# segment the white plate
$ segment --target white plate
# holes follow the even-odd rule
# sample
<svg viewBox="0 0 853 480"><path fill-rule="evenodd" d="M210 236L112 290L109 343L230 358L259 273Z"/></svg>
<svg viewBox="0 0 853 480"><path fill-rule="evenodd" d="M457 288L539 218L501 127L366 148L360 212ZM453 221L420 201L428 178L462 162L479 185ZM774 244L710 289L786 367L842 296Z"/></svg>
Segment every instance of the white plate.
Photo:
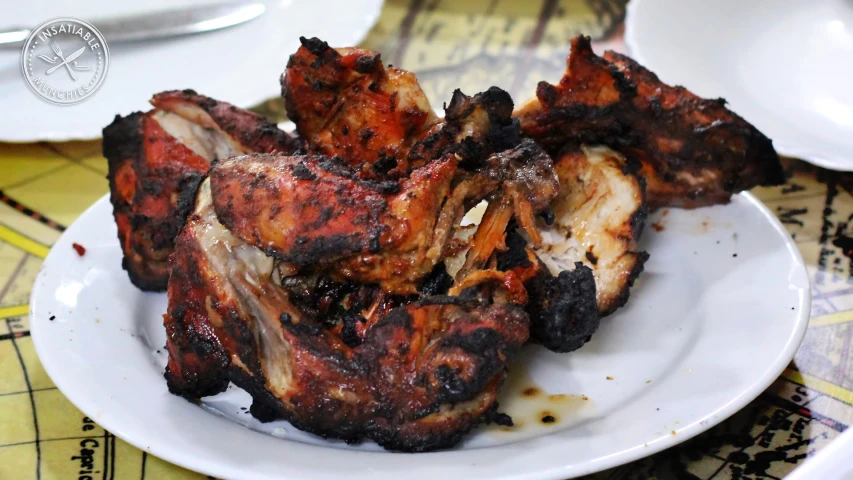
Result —
<svg viewBox="0 0 853 480"><path fill-rule="evenodd" d="M249 407L249 396L235 388L205 400L200 407L168 393L163 377L165 336L161 316L166 306L166 295L142 293L133 287L120 267L120 250L107 196L101 199L75 222L56 243L37 278L31 301L31 329L38 355L54 383L83 412L120 438L168 461L212 475L229 478L427 479L440 478L565 478L602 470L660 451L704 431L746 405L775 380L798 348L808 323L810 296L806 271L795 245L774 216L751 195L738 195L730 205L690 211L672 210L651 219L662 231L649 227L643 243L652 255L627 307L605 320L591 342L575 353L559 355L534 346L525 347L520 364L513 366L501 407L523 425L511 433L492 427L479 429L454 450L423 454L387 454L371 442L352 447L297 431L282 421L262 425L240 409ZM519 391L534 384L550 394L570 394L561 401L523 398ZM559 421L547 427L538 421L547 408ZM72 248L72 241L85 246L86 254L80 258Z"/></svg>
<svg viewBox="0 0 853 480"><path fill-rule="evenodd" d="M702 97L723 97L730 102L731 108L773 140L778 151L785 155L801 158L826 168L853 171L853 19L853 0L824 0L805 2L797 0L719 0L711 2L699 0L632 0L628 5L625 40L631 55L639 62L659 75L664 82L685 85Z"/></svg>
<svg viewBox="0 0 853 480"><path fill-rule="evenodd" d="M102 88L90 99L74 106L57 106L41 100L26 86L20 68L20 51L0 50L0 103L7 114L0 116L0 141L23 142L100 138L103 127L111 122L115 115L151 109L148 101L154 93L165 90L192 88L201 93L243 107L250 107L280 94L279 78L290 55L298 49L300 36L316 36L336 46L356 45L378 17L383 0L267 0L267 10L261 17L231 28L197 35L133 44L110 44L110 68ZM108 0L73 2L50 0L4 2L0 29L15 25L36 25L50 18L70 16L87 20L213 3L219 0L147 0L143 2L119 2Z"/></svg>

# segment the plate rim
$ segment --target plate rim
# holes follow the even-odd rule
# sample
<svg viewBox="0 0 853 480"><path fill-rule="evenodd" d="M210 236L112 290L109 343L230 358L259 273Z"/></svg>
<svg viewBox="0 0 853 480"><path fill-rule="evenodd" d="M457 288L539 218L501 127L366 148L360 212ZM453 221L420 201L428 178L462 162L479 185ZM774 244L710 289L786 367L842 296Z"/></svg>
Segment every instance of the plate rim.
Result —
<svg viewBox="0 0 853 480"><path fill-rule="evenodd" d="M767 206L750 192L737 194L742 197L762 214L784 241L785 248L791 255L800 277L799 298L797 316L785 345L761 377L754 379L742 394L733 398L717 411L709 412L701 418L679 430L677 435L666 435L643 447L633 447L611 455L598 462L547 467L516 477L528 480L563 479L586 475L623 465L652 455L682 443L712 428L743 409L776 381L790 363L802 342L809 324L811 308L811 282L802 256L794 241L783 225ZM225 475L229 478L240 473L233 467L221 462L213 463L194 457L182 456L181 452L153 442L149 444L128 434L118 423L120 416L106 416L107 422L101 422L105 415L96 415L95 407L77 389L69 388L72 381L56 371L57 365L42 361L45 345L41 343L40 325L47 325L46 321L39 321L37 299L41 295L39 281L35 282L31 293L29 305L30 331L36 353L45 371L59 390L73 405L90 418L99 418L96 422L107 431L136 448L179 466L193 471L215 476ZM80 218L105 203L109 204L109 192L83 211ZM396 453L364 451L340 450L349 454L359 454L365 456L390 455L408 455ZM415 455L436 457L442 454L457 453L461 450L448 449L436 452L419 453ZM54 246L70 242L68 232L73 232L71 226L55 241ZM54 252L52 246L37 275L37 281ZM328 448L317 445L299 444L314 451ZM267 478L263 473L241 472L251 474L247 478ZM545 435L517 442L522 443L549 436Z"/></svg>
<svg viewBox="0 0 853 480"><path fill-rule="evenodd" d="M803 145L793 145L773 138L773 145L780 155L802 160L823 168L843 172L853 172L853 162L843 155L819 151ZM642 43L636 39L637 22L636 10L643 8L643 4L653 0L632 0L627 3L624 24L624 42L630 56L641 65L648 65L648 58L643 54Z"/></svg>

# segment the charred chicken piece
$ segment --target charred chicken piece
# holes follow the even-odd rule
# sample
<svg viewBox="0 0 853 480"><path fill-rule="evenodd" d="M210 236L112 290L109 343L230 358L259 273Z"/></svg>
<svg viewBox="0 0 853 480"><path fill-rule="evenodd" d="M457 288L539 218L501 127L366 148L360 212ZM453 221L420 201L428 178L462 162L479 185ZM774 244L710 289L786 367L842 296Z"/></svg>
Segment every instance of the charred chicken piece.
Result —
<svg viewBox="0 0 853 480"><path fill-rule="evenodd" d="M665 206L690 208L728 202L732 194L760 185L777 185L784 181L782 168L771 141L754 127L726 108L723 100L702 99L684 88L667 86L652 73L629 58L613 52L606 52L603 58L593 54L589 37L580 36L573 39L566 73L557 85L540 82L534 99L522 106L515 114L520 120L523 134L534 139L551 154L556 154L567 145L606 145L643 162L641 173L646 180L649 206L653 209Z"/></svg>
<svg viewBox="0 0 853 480"><path fill-rule="evenodd" d="M220 221L238 237L284 261L298 265L327 265L339 279L367 283L378 283L387 291L397 293L415 293L415 283L430 271L438 260L451 227L436 228L456 169L456 158L452 154L415 171L409 178L400 181L376 182L359 180L347 167L321 157L254 155L221 162L211 170L211 185L215 210Z"/></svg>
<svg viewBox="0 0 853 480"><path fill-rule="evenodd" d="M465 170L471 171L481 168L491 155L516 147L521 141L518 121L512 117L514 104L509 94L498 87L491 87L487 90L476 94L472 97L464 94L458 89L454 91L450 103L445 106L445 117L422 136L409 152L409 164L417 166L448 153L456 153L460 159L460 166Z"/></svg>
<svg viewBox="0 0 853 480"><path fill-rule="evenodd" d="M288 116L296 124L298 133L305 138L312 152L329 156L340 156L359 169L368 177L393 171L405 176L409 168L407 162L409 150L422 135L438 121L414 74L403 70L384 66L378 53L355 48L332 49L327 43L315 38L309 39L301 37L302 45L290 59L281 81Z"/></svg>
<svg viewBox="0 0 853 480"><path fill-rule="evenodd" d="M528 337L528 320L521 308L507 303L492 304L480 295L428 297L392 308L368 328L360 345L351 347L323 326L319 320L296 305L293 292L274 280L275 261L261 250L250 245L220 224L214 211L208 181L201 185L195 210L178 239L169 282L169 305L165 320L170 360L165 375L171 392L191 399L222 392L230 380L253 395L252 414L262 419L284 418L299 428L319 435L353 441L366 437L391 450L422 451L452 446L475 425L494 417L496 394L506 375L506 365Z"/></svg>
<svg viewBox="0 0 853 480"><path fill-rule="evenodd" d="M543 244L536 250L539 257L555 276L580 264L591 269L595 279L598 310L603 315L608 315L627 302L630 287L641 272L648 257L647 252L635 252L647 215L642 177L630 172L632 167L624 157L605 147L583 147L578 150L567 150L555 161L555 169L560 182L560 196L552 203L554 224L542 228Z"/></svg>
<svg viewBox="0 0 853 480"><path fill-rule="evenodd" d="M516 146L519 142L518 122L512 118L513 102L508 93L496 87L471 97L457 89L445 109L445 119L439 120L414 75L404 70L383 66L379 53L353 48L332 48L319 39L302 39L302 46L291 58L281 80L283 94L289 116L313 153L340 157L359 170L358 176L366 179L402 177L431 161L452 153L458 154L463 168L480 165L490 155Z"/></svg>
<svg viewBox="0 0 853 480"><path fill-rule="evenodd" d="M214 165L210 174L214 208L219 220L238 237L283 261L298 265L314 265L339 280L378 284L388 293L415 294L422 279L447 255L446 248L468 205L490 196L506 198L495 203L507 203L502 224L494 226L496 234L502 237L513 214L537 236L533 216L556 196L559 186L549 157L530 140L518 147L492 156L479 172L457 177L457 155L449 154L416 170L405 180L380 182L359 180L348 167L322 157L259 155L237 157ZM487 260L493 252L486 248L479 256Z"/></svg>
<svg viewBox="0 0 853 480"><path fill-rule="evenodd" d="M184 224L192 204L192 194L209 167L211 161L249 152L293 152L298 146L297 141L257 114L184 90L156 94L151 101L155 108L147 113L136 112L126 117L118 117L104 129L103 152L108 161L111 198L124 258L122 263L134 285L144 290L164 290L168 279L168 257L173 252L174 239Z"/></svg>
<svg viewBox="0 0 853 480"><path fill-rule="evenodd" d="M632 166L624 157L605 147L585 148L578 150L567 150L561 154L554 166L559 180L559 193L537 227L541 235L541 243L530 244L519 232L527 230L510 225L504 248L496 255L498 270L513 272L522 280L527 296L525 309L531 319L530 340L558 353L575 350L586 343L599 326L600 318L613 312L627 301L630 288L642 269L649 254L635 251L647 214L642 178L632 172ZM488 210L482 222L489 222Z"/></svg>
<svg viewBox="0 0 853 480"><path fill-rule="evenodd" d="M586 343L599 327L601 315L596 298L596 280L591 269L581 262L576 262L573 270L564 270L554 275L535 253L530 250L525 239L515 230L511 230L506 241L508 249L497 256L499 269L515 272L529 272L522 276L528 299L525 309L530 319L530 340L556 352L564 353L578 349Z"/></svg>

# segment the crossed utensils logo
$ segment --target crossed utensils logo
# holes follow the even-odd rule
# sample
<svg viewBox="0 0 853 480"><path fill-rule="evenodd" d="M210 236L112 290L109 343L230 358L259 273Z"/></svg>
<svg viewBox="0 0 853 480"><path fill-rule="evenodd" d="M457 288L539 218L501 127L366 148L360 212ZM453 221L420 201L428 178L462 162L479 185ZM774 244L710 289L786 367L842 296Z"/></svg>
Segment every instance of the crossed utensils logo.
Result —
<svg viewBox="0 0 853 480"><path fill-rule="evenodd" d="M54 66L48 68L45 75L51 75L59 69L64 67L73 81L77 81L78 77L75 71L91 71L92 67L84 65L78 65L76 59L80 57L85 51L86 47L84 46L65 57L60 46L54 41L50 41L50 47L57 56L52 58L45 55L38 55L38 58Z"/></svg>

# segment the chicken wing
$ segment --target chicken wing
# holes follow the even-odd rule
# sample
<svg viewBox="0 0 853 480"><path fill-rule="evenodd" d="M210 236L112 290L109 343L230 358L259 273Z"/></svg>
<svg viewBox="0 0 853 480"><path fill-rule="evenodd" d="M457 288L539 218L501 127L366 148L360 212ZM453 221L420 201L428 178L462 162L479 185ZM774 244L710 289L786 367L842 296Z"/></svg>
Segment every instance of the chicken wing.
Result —
<svg viewBox="0 0 853 480"><path fill-rule="evenodd" d="M173 250L174 239L182 227L191 208L193 193L212 161L248 152L292 152L299 146L297 141L257 114L184 90L156 94L151 101L155 108L147 113L136 112L126 117L118 117L104 129L103 152L108 161L111 198L123 253L122 265L135 285L144 290L165 290L168 274L168 258Z"/></svg>
<svg viewBox="0 0 853 480"><path fill-rule="evenodd" d="M564 146L605 145L642 161L641 175L646 179L648 203L651 208L669 206L690 208L727 202L732 194L760 185L777 185L784 181L782 168L771 141L754 127L726 108L723 100L704 100L682 87L672 87L663 83L652 73L627 57L613 52L606 52L603 58L593 54L588 36L573 39L566 73L557 85L540 82L534 99L521 106L515 114L520 120L523 134L534 139L551 154L557 154Z"/></svg>

